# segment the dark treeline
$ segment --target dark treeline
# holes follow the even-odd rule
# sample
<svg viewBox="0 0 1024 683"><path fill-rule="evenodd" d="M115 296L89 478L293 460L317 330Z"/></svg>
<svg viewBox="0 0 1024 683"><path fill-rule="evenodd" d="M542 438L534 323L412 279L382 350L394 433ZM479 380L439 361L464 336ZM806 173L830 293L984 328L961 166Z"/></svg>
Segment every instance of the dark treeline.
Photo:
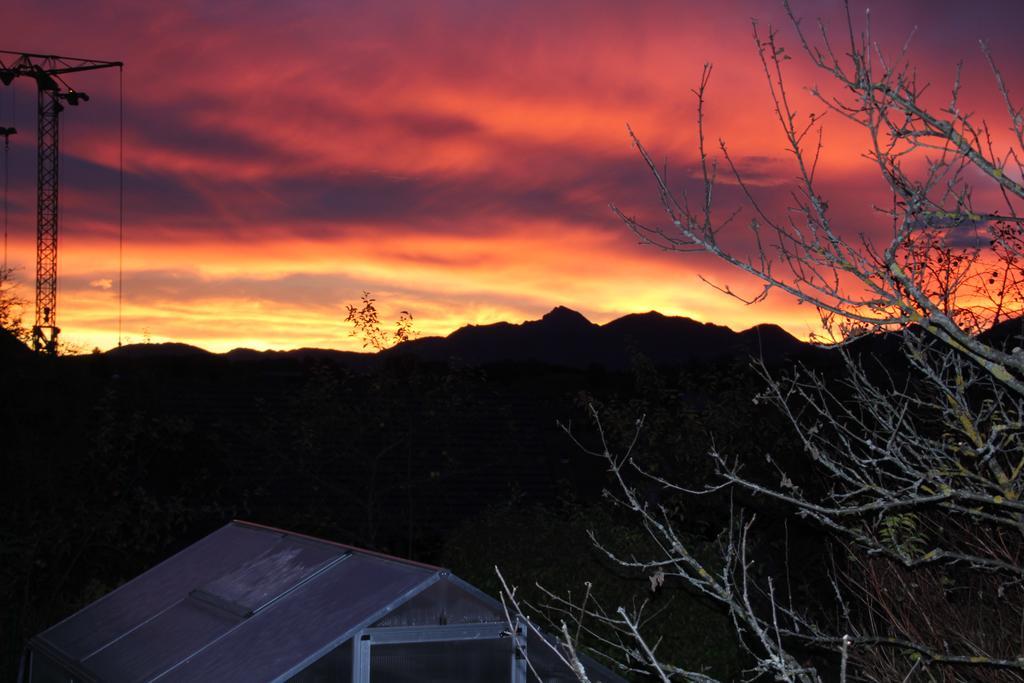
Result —
<svg viewBox="0 0 1024 683"><path fill-rule="evenodd" d="M681 367L657 367L638 353L627 370L575 369L524 363L462 367L394 354L376 365L360 367L312 355L101 354L53 359L12 352L0 360L7 401L2 412L4 513L0 521L3 678L11 679L26 639L235 517L446 566L482 588L496 594L495 564L533 600L541 602L534 581L558 591L579 591L587 579L606 603L650 599L665 640L662 647L723 677L737 675L742 664L726 617L681 589L651 591L650 577L615 573L592 548L587 531L624 550L650 542L601 498L607 473L555 423L560 420L584 446L595 445L597 432L586 406L596 406L611 444L628 444L640 415L646 423L635 453L652 472L699 488L713 478L710 444L770 474L763 453L790 461L801 456L789 429L774 410L753 400L764 384L743 356ZM820 538L768 504L721 495L658 502L683 519L695 542L710 557L734 505L753 506L769 528L761 555L801 567L798 591L818 590L807 567L824 566ZM807 351L801 360L829 366L820 353Z"/></svg>

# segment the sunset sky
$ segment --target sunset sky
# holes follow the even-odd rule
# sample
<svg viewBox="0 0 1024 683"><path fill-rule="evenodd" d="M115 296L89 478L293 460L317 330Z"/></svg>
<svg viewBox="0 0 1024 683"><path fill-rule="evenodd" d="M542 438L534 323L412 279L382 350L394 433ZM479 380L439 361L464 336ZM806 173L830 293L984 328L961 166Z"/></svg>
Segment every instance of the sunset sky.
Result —
<svg viewBox="0 0 1024 683"><path fill-rule="evenodd" d="M123 341L182 341L220 352L234 348L359 347L344 323L345 305L372 291L386 321L408 308L422 334L445 334L464 324L535 319L556 305L574 307L596 323L649 309L742 328L773 321L802 337L812 328L814 313L780 296L748 308L701 284L698 275L742 285L735 275L705 257L663 253L640 245L607 206L658 219L657 193L625 131L628 122L680 186L696 190L693 88L706 61L714 64L707 115L709 136L725 138L768 204L783 212L793 168L785 157L751 34L751 17L780 27L782 44L798 50L778 0L616 2L543 0L325 1L38 2L7 0L0 16L0 49L125 61L126 220ZM85 350L117 344L118 80L116 70L70 75L67 82L93 99L63 115L59 322L65 339ZM948 93L955 62L964 58L965 100L1000 127L999 102L976 41L984 37L1024 99L1024 68L1019 49L1024 3L1001 0L891 0L872 6L872 22L882 43L896 50L917 25L911 56L939 93ZM20 133L12 139L9 259L27 297L32 295L35 218L35 83L23 78L0 90L0 126L16 125ZM826 123L822 187L851 231L869 230L870 201L881 185L860 155L867 140L836 120ZM842 29L839 0L793 0L798 13ZM787 64L793 90L825 79L798 56ZM727 183L718 195L725 208L740 200ZM858 17L867 5L853 0Z"/></svg>

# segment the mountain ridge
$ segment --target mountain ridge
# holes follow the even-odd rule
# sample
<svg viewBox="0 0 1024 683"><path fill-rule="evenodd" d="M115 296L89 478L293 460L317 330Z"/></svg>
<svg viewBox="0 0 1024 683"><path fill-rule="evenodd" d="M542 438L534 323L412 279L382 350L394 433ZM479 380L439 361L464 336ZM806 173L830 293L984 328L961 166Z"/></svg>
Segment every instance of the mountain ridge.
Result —
<svg viewBox="0 0 1024 683"><path fill-rule="evenodd" d="M322 358L359 365L370 364L390 358L411 356L430 362L456 362L474 365L508 362L532 362L556 366L575 367L601 366L611 369L628 368L635 353L643 354L656 364L674 365L754 355L771 362L811 347L776 325L765 323L737 332L723 325L697 321L684 316L668 316L656 311L628 314L603 324L594 323L578 312L564 306L556 306L540 318L519 323L500 322L481 325L471 324L460 327L446 336L421 337L375 353L308 348L283 351L262 351L240 348L221 354L213 354L195 346L177 343L127 345L107 352L110 356L130 358L181 356L218 356L237 361L290 358Z"/></svg>

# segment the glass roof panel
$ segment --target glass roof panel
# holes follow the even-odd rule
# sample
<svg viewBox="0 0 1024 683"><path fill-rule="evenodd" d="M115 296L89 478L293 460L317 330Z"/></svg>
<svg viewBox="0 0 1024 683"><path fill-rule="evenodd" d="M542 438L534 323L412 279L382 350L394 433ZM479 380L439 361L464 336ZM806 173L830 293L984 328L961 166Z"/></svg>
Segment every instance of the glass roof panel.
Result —
<svg viewBox="0 0 1024 683"><path fill-rule="evenodd" d="M191 598L214 605L240 617L248 617L280 596L314 575L332 562L349 553L337 547L323 543L313 543L296 537L284 536L273 546L257 556L247 560L230 571L197 588L190 593Z"/></svg>

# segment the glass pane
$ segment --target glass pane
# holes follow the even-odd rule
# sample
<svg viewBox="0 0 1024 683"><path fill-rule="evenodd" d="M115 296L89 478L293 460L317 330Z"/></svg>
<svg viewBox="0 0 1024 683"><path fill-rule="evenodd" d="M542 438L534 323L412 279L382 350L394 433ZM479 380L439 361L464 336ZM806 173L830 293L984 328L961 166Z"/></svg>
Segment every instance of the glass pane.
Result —
<svg viewBox="0 0 1024 683"><path fill-rule="evenodd" d="M431 578L431 570L357 553L333 565L280 600L247 619L240 619L236 627L181 663L176 669L160 679L160 683L229 682L272 681L285 672L301 670L297 667L317 652L326 651L351 638L352 633Z"/></svg>
<svg viewBox="0 0 1024 683"><path fill-rule="evenodd" d="M239 622L238 618L191 601L183 601L83 661L84 665L102 681L146 681L193 654L204 646L227 632Z"/></svg>
<svg viewBox="0 0 1024 683"><path fill-rule="evenodd" d="M509 639L375 645L371 649L371 683L479 683L483 681L498 683L510 681L511 669L512 644Z"/></svg>
<svg viewBox="0 0 1024 683"><path fill-rule="evenodd" d="M374 625L380 627L426 625L466 624L486 622L504 621L504 614L493 604L488 604L478 597L453 584L446 578L441 578L434 584L384 617Z"/></svg>
<svg viewBox="0 0 1024 683"><path fill-rule="evenodd" d="M191 593L192 597L212 603L228 611L243 617L249 616L282 594L299 584L345 552L327 544L306 542L292 537L283 537L276 545L261 554L248 560L231 571L198 588Z"/></svg>
<svg viewBox="0 0 1024 683"><path fill-rule="evenodd" d="M280 540L282 534L230 524L213 533L88 606L80 612L43 633L40 637L72 660L81 660L128 633L154 616L179 602L192 590L230 571L246 561L263 553Z"/></svg>

